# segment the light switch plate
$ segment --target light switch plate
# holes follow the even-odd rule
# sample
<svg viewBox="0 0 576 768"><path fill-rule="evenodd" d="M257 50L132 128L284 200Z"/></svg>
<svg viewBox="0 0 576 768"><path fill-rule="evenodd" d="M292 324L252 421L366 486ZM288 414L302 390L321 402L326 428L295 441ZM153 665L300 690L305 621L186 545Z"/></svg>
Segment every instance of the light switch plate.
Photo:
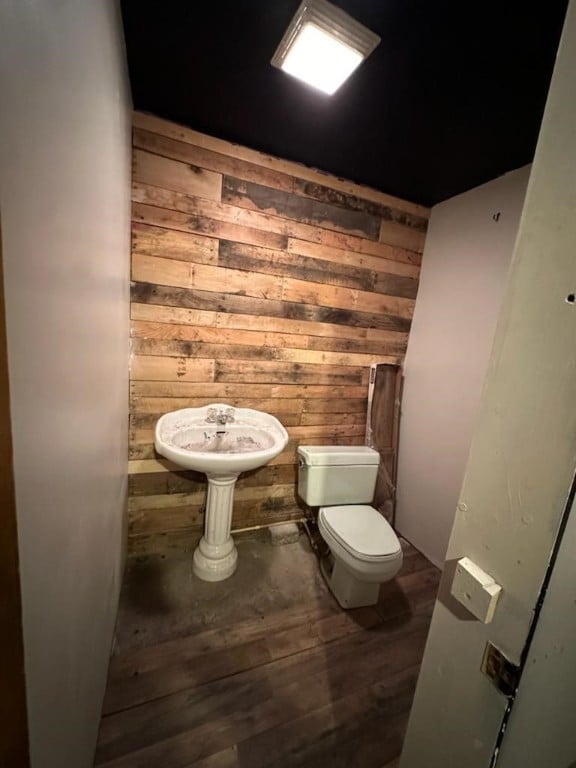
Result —
<svg viewBox="0 0 576 768"><path fill-rule="evenodd" d="M484 623L491 623L497 603L502 587L495 582L493 578L468 558L463 556L457 563L450 593L477 618Z"/></svg>

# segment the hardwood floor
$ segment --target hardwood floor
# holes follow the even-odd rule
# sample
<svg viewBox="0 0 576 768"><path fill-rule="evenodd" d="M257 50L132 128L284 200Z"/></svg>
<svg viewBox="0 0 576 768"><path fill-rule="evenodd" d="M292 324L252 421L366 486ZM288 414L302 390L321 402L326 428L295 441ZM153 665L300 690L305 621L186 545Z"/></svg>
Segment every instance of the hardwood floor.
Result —
<svg viewBox="0 0 576 768"><path fill-rule="evenodd" d="M264 548L265 556L256 552L255 561L271 565L257 574L246 567L236 582L237 596L227 586L220 613L200 615L221 597L223 588L212 585L202 606L190 600L188 613L194 613L194 626L178 625L178 636L143 646L133 620L123 619L122 614L130 611L126 595L133 595L138 585L138 572L129 574L119 621L120 653L112 658L95 765L116 768L308 768L323 766L355 768L396 768L439 580L439 571L406 543L400 577L382 587L379 605L343 612L317 577L317 564L304 536L296 549L273 547L265 540L245 545ZM287 589L277 598L278 610L271 604L269 576L275 558L292 561L292 573L283 572ZM259 606L258 590L267 595L266 611L248 611L242 602ZM190 575L182 584L192 594L203 588ZM147 622L146 609L139 605L138 621ZM285 595L295 588L295 599L291 606ZM162 567L167 575L172 564L165 560ZM163 605L167 622L170 607ZM304 597L301 584L308 585Z"/></svg>

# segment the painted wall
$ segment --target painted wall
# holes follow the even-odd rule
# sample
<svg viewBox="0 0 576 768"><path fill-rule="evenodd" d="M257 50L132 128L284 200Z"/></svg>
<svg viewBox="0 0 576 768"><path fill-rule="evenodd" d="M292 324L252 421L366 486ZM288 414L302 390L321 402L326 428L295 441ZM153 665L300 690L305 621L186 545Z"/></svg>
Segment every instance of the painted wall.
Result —
<svg viewBox="0 0 576 768"><path fill-rule="evenodd" d="M473 426L478 410L498 313L502 300L529 174L527 166L435 206L432 210L424 253L420 285L405 362L405 380L402 405L398 477L397 526L402 534L440 568L443 564L469 449Z"/></svg>
<svg viewBox="0 0 576 768"><path fill-rule="evenodd" d="M1 114L0 177L8 341L28 705L32 761L35 768L88 767L92 762L121 579L126 480L128 360L130 123L130 104L121 28L116 4L89 0L5 0L0 7L0 88Z"/></svg>
<svg viewBox="0 0 576 768"><path fill-rule="evenodd" d="M576 507L573 502L570 512L532 643L527 658L518 693L506 731L498 761L498 768L540 768L547 765L563 768L574 768L576 761L576 732L573 714L576 709L576 690L572 673L576 666L576 603L574 599L574 586L576 579Z"/></svg>
<svg viewBox="0 0 576 768"><path fill-rule="evenodd" d="M201 534L206 487L204 475L182 471L155 455L152 436L158 417L168 411L218 402L270 411L286 425L290 440L286 450L267 466L238 478L232 524L234 529L302 518L303 510L296 493L296 448L299 443L364 443L369 371L371 362L398 363L403 359L414 305L429 210L305 167L219 140L148 115L135 114L133 178L131 423L130 446L129 553L143 555L191 547Z"/></svg>
<svg viewBox="0 0 576 768"><path fill-rule="evenodd" d="M576 375L575 306L569 299L576 281L576 262L573 247L576 237L576 130L576 3L569 5L540 131L505 294L500 313L448 551L447 560L433 616L402 755L401 768L445 768L449 767L488 768L508 704L481 669L487 643L497 646L515 664L521 659L561 522L571 501L576 465ZM492 622L482 624L449 595L456 561L466 555L503 587ZM544 653L558 656L550 666L550 694L557 692L554 683L562 675L572 681L574 653L560 653L562 629L543 639ZM527 768L543 765L570 768L562 759L570 755L575 736L560 727L555 732L562 739L542 762L527 762ZM561 584L570 591L562 600L552 599L553 623L574 622L561 607L574 599L574 583ZM537 731L550 720L552 714L540 711L549 701L539 693L531 706L539 711ZM558 691L557 706L571 706L565 687ZM538 735L521 730L517 738L538 741ZM503 759L502 766L510 768L517 763ZM570 538L566 543L574 560ZM569 580L572 569L562 570Z"/></svg>

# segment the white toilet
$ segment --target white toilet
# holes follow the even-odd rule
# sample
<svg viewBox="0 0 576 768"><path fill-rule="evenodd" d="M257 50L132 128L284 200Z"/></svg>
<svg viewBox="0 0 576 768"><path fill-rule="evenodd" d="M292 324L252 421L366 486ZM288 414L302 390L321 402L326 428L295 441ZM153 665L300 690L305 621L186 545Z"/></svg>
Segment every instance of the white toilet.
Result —
<svg viewBox="0 0 576 768"><path fill-rule="evenodd" d="M402 550L397 536L385 518L370 504L374 494L380 458L378 452L366 446L299 446L298 451L299 459L298 494L309 507L319 507L318 522L319 530L330 550L332 563L321 561L322 571L330 589L342 607L349 608L371 605L377 603L380 584L394 577L402 565Z"/></svg>

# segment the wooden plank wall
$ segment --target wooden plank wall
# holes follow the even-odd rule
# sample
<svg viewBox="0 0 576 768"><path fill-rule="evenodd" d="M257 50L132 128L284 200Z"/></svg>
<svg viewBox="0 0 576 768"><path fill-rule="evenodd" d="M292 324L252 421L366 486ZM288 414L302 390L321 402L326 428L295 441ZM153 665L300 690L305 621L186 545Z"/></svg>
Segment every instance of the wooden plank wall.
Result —
<svg viewBox="0 0 576 768"><path fill-rule="evenodd" d="M404 357L418 284L419 268L429 210L308 168L222 141L145 114L134 114L131 334L132 338L130 449L129 554L138 555L192 547L200 533L206 484L203 476L181 471L154 454L153 431L157 418L166 411L218 402L270 411L282 421L291 436L287 449L271 465L240 477L236 489L233 529L291 520L303 516L296 495L296 448L299 443L364 443L369 367L372 362L400 363Z"/></svg>

